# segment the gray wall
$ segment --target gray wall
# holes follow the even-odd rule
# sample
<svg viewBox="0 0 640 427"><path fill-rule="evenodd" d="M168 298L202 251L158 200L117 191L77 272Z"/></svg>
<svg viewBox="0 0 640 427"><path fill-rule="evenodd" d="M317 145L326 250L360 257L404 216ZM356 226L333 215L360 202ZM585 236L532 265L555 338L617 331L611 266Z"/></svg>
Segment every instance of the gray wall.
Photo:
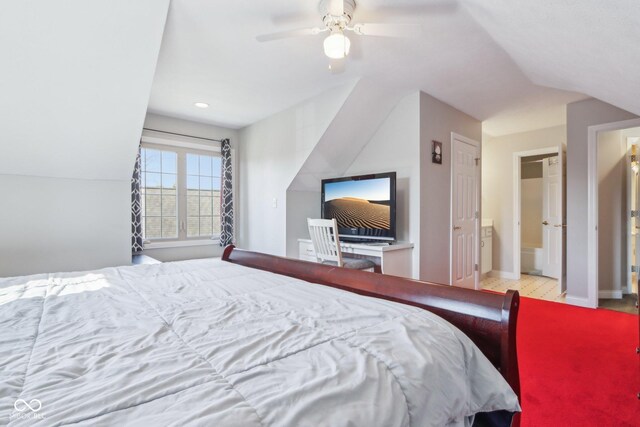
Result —
<svg viewBox="0 0 640 427"><path fill-rule="evenodd" d="M596 99L589 99L567 105L567 297L579 301L586 303L588 295L587 286L587 248L588 218L587 214L588 204L588 127L591 126L637 118L633 114Z"/></svg>
<svg viewBox="0 0 640 427"><path fill-rule="evenodd" d="M620 293L627 276L626 268L627 264L627 208L626 142L622 137L622 131L602 132L597 140L598 158L598 280L600 297L610 298Z"/></svg>
<svg viewBox="0 0 640 427"><path fill-rule="evenodd" d="M521 247L534 248L543 248L542 238L543 232L542 228L543 214L543 177L531 177L527 178L523 175L521 182Z"/></svg>
<svg viewBox="0 0 640 427"><path fill-rule="evenodd" d="M482 137L481 122L463 113L427 94L421 92L420 99L420 253L420 279L439 283L448 284L450 280L450 244L451 222L450 202L451 190L451 131L479 142ZM440 166L431 162L432 139L443 143L443 161Z"/></svg>

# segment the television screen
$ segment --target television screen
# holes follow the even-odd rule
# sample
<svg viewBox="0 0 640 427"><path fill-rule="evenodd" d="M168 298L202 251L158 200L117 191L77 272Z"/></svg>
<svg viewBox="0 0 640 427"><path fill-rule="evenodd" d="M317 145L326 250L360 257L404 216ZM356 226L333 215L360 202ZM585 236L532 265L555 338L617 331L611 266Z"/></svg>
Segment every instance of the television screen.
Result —
<svg viewBox="0 0 640 427"><path fill-rule="evenodd" d="M340 236L349 238L391 240L395 238L395 173L378 174L326 180L322 181L322 212L323 218L335 218L338 224Z"/></svg>

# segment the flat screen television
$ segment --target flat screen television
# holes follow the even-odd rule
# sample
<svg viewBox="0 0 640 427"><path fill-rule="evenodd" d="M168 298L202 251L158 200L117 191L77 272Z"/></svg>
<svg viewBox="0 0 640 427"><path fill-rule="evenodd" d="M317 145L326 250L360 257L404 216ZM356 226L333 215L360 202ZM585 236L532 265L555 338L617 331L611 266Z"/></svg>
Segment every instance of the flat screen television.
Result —
<svg viewBox="0 0 640 427"><path fill-rule="evenodd" d="M335 218L338 224L339 234L342 240L355 241L394 241L396 237L396 172L383 173L322 180L322 202L321 206L322 218L329 219Z"/></svg>

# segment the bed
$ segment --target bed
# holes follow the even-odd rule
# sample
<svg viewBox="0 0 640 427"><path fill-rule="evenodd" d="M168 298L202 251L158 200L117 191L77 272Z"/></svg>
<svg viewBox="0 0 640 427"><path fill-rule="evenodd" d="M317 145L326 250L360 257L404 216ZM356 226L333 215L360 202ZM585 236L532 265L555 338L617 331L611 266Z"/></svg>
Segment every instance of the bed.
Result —
<svg viewBox="0 0 640 427"><path fill-rule="evenodd" d="M512 413L519 411L515 327L518 299L517 292L502 296L455 289L372 273L351 271L227 247L223 258L0 279L0 423L12 426L41 425L370 426L442 426L509 425Z"/></svg>

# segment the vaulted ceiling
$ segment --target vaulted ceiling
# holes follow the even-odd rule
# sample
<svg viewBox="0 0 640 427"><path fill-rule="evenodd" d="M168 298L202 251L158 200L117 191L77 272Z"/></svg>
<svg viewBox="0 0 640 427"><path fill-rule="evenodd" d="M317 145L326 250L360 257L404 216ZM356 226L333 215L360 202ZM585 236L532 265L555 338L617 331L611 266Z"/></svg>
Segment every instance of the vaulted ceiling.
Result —
<svg viewBox="0 0 640 427"><path fill-rule="evenodd" d="M317 1L263 0L212 1L208 0L172 0L150 102L150 111L234 127L242 127L339 85L351 82L360 77L370 77L401 92L422 90L485 122L485 130L494 135L563 123L565 103L591 96L640 114L640 33L640 8L634 0L358 0L353 22L418 23L425 29L422 37L398 39L352 36L353 50L343 74L330 74L327 69L328 62L322 51L322 35L260 43L254 38L260 34L321 25ZM210 109L197 111L192 104L197 101L209 102Z"/></svg>

